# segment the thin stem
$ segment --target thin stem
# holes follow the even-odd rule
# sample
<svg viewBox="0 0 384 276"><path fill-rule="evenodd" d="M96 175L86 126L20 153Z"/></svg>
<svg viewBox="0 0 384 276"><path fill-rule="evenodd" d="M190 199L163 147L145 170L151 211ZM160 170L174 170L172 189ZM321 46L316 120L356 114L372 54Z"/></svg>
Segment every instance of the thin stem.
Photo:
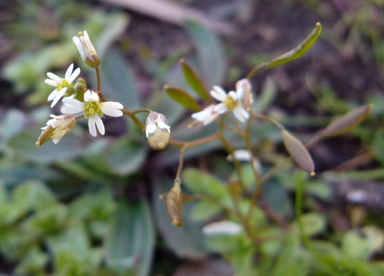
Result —
<svg viewBox="0 0 384 276"><path fill-rule="evenodd" d="M152 112L152 110L145 108L141 108L143 109L139 109L131 112L132 115L145 112L150 113Z"/></svg>
<svg viewBox="0 0 384 276"><path fill-rule="evenodd" d="M284 127L279 123L273 119L269 117L259 114L255 114L251 112L251 116L254 118L255 118L267 121L273 124L280 129L284 129Z"/></svg>
<svg viewBox="0 0 384 276"><path fill-rule="evenodd" d="M265 69L268 69L266 68L267 64L268 63L262 63L262 64L252 69L250 73L248 74L246 78L249 79L250 79L259 72Z"/></svg>
<svg viewBox="0 0 384 276"><path fill-rule="evenodd" d="M310 246L308 236L305 234L303 224L301 219L303 206L302 207L303 194L303 190L304 186L302 185L305 183L301 183L300 180L297 184L296 189L296 216L299 228L301 238L303 243L308 250Z"/></svg>
<svg viewBox="0 0 384 276"><path fill-rule="evenodd" d="M97 75L97 89L99 90L95 92L99 95L100 99L104 102L107 102L107 100L103 94L101 90L101 82L99 67L97 67L99 66L95 67Z"/></svg>
<svg viewBox="0 0 384 276"><path fill-rule="evenodd" d="M180 175L182 170L184 159L184 152L186 148L184 145L180 150L179 155L179 163L175 179L180 179Z"/></svg>
<svg viewBox="0 0 384 276"><path fill-rule="evenodd" d="M143 132L144 130L144 126L136 116L136 115L131 113L129 110L125 109L121 109L122 113L130 117Z"/></svg>

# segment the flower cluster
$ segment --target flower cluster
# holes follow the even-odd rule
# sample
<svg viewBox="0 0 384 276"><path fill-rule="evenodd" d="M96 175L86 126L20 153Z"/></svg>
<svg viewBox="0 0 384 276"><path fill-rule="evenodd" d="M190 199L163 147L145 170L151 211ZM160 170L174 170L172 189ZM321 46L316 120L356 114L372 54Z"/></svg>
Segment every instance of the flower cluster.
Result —
<svg viewBox="0 0 384 276"><path fill-rule="evenodd" d="M66 71L64 79L50 72L46 73L49 78L44 81L48 84L55 87L48 97L48 101L52 101L51 107L53 107L58 103L60 99L64 97L61 111L64 115L57 116L51 115L52 119L47 122L47 126L41 129L44 130L36 143L39 146L51 138L56 145L63 136L72 130L76 123L76 118L84 117L88 119L88 123L89 131L92 136L97 136L97 130L102 135L106 134L102 119L104 114L114 117L119 117L123 115L123 105L117 102L112 102L108 101L100 102L98 93L88 89L84 80L79 78L76 84L73 84L74 80L80 75L80 68L75 69L72 63ZM79 37L75 36L73 40L77 47L84 62L89 66L95 68L101 63L86 31L84 31L84 35L80 31Z"/></svg>
<svg viewBox="0 0 384 276"><path fill-rule="evenodd" d="M218 86L214 86L210 93L212 97L221 103L214 105L210 105L203 110L199 112L192 114L192 118L198 122L206 125L210 123L216 119L220 114L223 114L229 111L232 111L235 118L242 122L246 121L250 117L246 109L249 110L250 106L252 102L252 96L249 81L245 79L238 81L236 87L236 91L231 91L228 93L222 88Z"/></svg>

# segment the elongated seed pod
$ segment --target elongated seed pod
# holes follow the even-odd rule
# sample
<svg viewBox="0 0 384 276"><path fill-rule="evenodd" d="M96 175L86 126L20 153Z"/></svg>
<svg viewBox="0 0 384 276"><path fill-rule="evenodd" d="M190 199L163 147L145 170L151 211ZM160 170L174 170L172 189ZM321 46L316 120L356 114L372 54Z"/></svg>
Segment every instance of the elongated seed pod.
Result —
<svg viewBox="0 0 384 276"><path fill-rule="evenodd" d="M308 172L312 175L314 175L314 164L312 159L306 148L304 146L299 140L288 132L286 130L282 129L282 136L284 144L287 150L291 156L300 167L304 170Z"/></svg>
<svg viewBox="0 0 384 276"><path fill-rule="evenodd" d="M338 118L332 122L323 130L319 134L322 139L326 137L335 136L344 133L350 130L358 125L369 115L370 111L373 107L372 105L364 105L357 108Z"/></svg>
<svg viewBox="0 0 384 276"><path fill-rule="evenodd" d="M183 223L182 210L182 195L180 186L181 184L181 180L177 178L174 182L174 185L171 190L167 194L165 199L167 211L173 225L180 227Z"/></svg>

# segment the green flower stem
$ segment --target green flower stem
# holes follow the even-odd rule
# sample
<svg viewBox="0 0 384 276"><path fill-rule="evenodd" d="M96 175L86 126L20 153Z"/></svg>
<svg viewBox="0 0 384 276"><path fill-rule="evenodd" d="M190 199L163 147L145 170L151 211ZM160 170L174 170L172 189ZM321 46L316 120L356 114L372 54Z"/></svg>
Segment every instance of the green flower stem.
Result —
<svg viewBox="0 0 384 276"><path fill-rule="evenodd" d="M303 207L302 205L303 197L304 183L303 183L299 181L297 184L296 189L296 206L295 204L296 212L296 216L299 228L301 238L304 245L307 249L310 249L310 246L308 236L305 234L303 225L301 217L302 217L302 211Z"/></svg>
<svg viewBox="0 0 384 276"><path fill-rule="evenodd" d="M251 117L254 118L264 120L269 122L273 124L278 128L281 130L285 128L279 123L273 119L269 117L259 114L255 114L251 112Z"/></svg>
<svg viewBox="0 0 384 276"><path fill-rule="evenodd" d="M123 113L124 114L130 117L143 132L145 128L144 126L136 116L135 114L134 114L130 111L124 108L124 109L121 110Z"/></svg>
<svg viewBox="0 0 384 276"><path fill-rule="evenodd" d="M189 142L184 142L173 140L170 141L169 144L180 147L179 162L179 164L177 172L175 179L180 179L180 175L182 170L184 158L184 151L189 148L199 146L210 142L216 140L220 138L219 134L214 134L216 135L209 136L204 138Z"/></svg>
<svg viewBox="0 0 384 276"><path fill-rule="evenodd" d="M267 67L268 63L263 63L258 66L252 69L250 73L248 74L246 78L250 80L251 79L259 72L263 70L267 69Z"/></svg>
<svg viewBox="0 0 384 276"><path fill-rule="evenodd" d="M222 116L220 120L219 128L218 133L220 139L224 147L231 156L232 154L233 162L234 164L239 178L239 182L241 187L243 191L246 191L246 189L242 180L243 179L242 176L240 163L236 158L234 154L234 150L226 139L223 134L223 131L225 123L225 116Z"/></svg>
<svg viewBox="0 0 384 276"><path fill-rule="evenodd" d="M132 115L144 112L151 113L152 111L152 110L145 108L141 108L143 109L139 109L131 112Z"/></svg>
<svg viewBox="0 0 384 276"><path fill-rule="evenodd" d="M100 93L101 93L101 81L99 67L97 66L94 68L96 69L97 77L97 88Z"/></svg>

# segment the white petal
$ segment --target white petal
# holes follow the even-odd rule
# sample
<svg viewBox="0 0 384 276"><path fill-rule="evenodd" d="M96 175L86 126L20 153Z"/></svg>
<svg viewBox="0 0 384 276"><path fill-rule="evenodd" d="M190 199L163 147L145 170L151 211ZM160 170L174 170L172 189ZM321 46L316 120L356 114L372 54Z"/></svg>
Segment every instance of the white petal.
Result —
<svg viewBox="0 0 384 276"><path fill-rule="evenodd" d="M67 90L67 88L64 88L60 91L59 92L53 101L51 105L51 108L61 99L66 92Z"/></svg>
<svg viewBox="0 0 384 276"><path fill-rule="evenodd" d="M99 97L97 93L93 92L94 91L87 90L84 95L84 100L87 102L97 102L99 101Z"/></svg>
<svg viewBox="0 0 384 276"><path fill-rule="evenodd" d="M252 158L252 154L247 150L235 150L233 153L236 159L236 160L241 161L250 161ZM229 161L233 161L233 159L232 155L229 155L226 159Z"/></svg>
<svg viewBox="0 0 384 276"><path fill-rule="evenodd" d="M160 129L168 129L168 132L170 130L170 126L166 125L164 122L159 121L158 120L157 125Z"/></svg>
<svg viewBox="0 0 384 276"><path fill-rule="evenodd" d="M107 101L109 102L104 102L100 105L103 107L110 109L122 109L124 108L122 104L118 102L117 102Z"/></svg>
<svg viewBox="0 0 384 276"><path fill-rule="evenodd" d="M91 42L88 34L87 31L84 31L84 37L83 41L85 44L85 45L91 52L96 53L95 48L94 48L92 43Z"/></svg>
<svg viewBox="0 0 384 276"><path fill-rule="evenodd" d="M148 124L146 128L146 135L147 139L149 135L150 134L155 132L157 128L156 124L152 123L150 124Z"/></svg>
<svg viewBox="0 0 384 276"><path fill-rule="evenodd" d="M212 115L215 106L211 105L207 107L202 111L194 113L191 116L192 118L198 121L203 122Z"/></svg>
<svg viewBox="0 0 384 276"><path fill-rule="evenodd" d="M214 111L220 113L218 114L222 114L226 112L227 111L227 107L222 103L220 104L219 104L214 107Z"/></svg>
<svg viewBox="0 0 384 276"><path fill-rule="evenodd" d="M65 80L69 81L68 80L70 77L73 71L73 66L74 68L73 62L68 68L65 74Z"/></svg>
<svg viewBox="0 0 384 276"><path fill-rule="evenodd" d="M213 113L213 114L206 119L207 120L204 120L203 124L206 125L210 123L215 120L218 116L220 114L216 113Z"/></svg>
<svg viewBox="0 0 384 276"><path fill-rule="evenodd" d="M228 94L228 96L229 96L235 100L235 102L238 98L237 99L237 95L234 91L230 91Z"/></svg>
<svg viewBox="0 0 384 276"><path fill-rule="evenodd" d="M248 114L243 107L239 106L237 107L233 110L234 117L235 116L239 121L243 122L246 120L244 119L248 119L249 115Z"/></svg>
<svg viewBox="0 0 384 276"><path fill-rule="evenodd" d="M56 87L58 82L54 80L50 79L45 79L45 83L51 86L52 86Z"/></svg>
<svg viewBox="0 0 384 276"><path fill-rule="evenodd" d="M96 125L101 135L104 135L105 134L105 130L104 125L100 117L98 116L100 115L96 115L94 116L95 118Z"/></svg>
<svg viewBox="0 0 384 276"><path fill-rule="evenodd" d="M80 73L80 68L77 68L68 79L65 79L70 83L71 83L77 78Z"/></svg>
<svg viewBox="0 0 384 276"><path fill-rule="evenodd" d="M214 86L212 90L211 89L210 93L216 100L220 101L224 101L226 99L227 95L227 94L222 88L218 86Z"/></svg>
<svg viewBox="0 0 384 276"><path fill-rule="evenodd" d="M63 99L63 101L66 105L70 105L83 108L84 106L85 105L81 102L77 100L72 98L66 97L67 98Z"/></svg>
<svg viewBox="0 0 384 276"><path fill-rule="evenodd" d="M95 116L90 116L88 121L89 131L91 135L95 137L97 136L95 122L96 124L95 120Z"/></svg>
<svg viewBox="0 0 384 276"><path fill-rule="evenodd" d="M50 72L48 72L47 75L48 77L55 81L59 83L63 80L62 79L56 75Z"/></svg>
<svg viewBox="0 0 384 276"><path fill-rule="evenodd" d="M74 36L73 39L73 41L77 47L78 50L82 58L83 61L84 59L84 50L81 42L79 38L80 37Z"/></svg>
<svg viewBox="0 0 384 276"><path fill-rule="evenodd" d="M48 99L46 100L51 101L58 95L59 91L57 91L56 89L52 91L48 97Z"/></svg>
<svg viewBox="0 0 384 276"><path fill-rule="evenodd" d="M123 116L123 112L120 110L110 108L106 108L101 105L101 109L103 113L109 116L114 117L118 117Z"/></svg>

